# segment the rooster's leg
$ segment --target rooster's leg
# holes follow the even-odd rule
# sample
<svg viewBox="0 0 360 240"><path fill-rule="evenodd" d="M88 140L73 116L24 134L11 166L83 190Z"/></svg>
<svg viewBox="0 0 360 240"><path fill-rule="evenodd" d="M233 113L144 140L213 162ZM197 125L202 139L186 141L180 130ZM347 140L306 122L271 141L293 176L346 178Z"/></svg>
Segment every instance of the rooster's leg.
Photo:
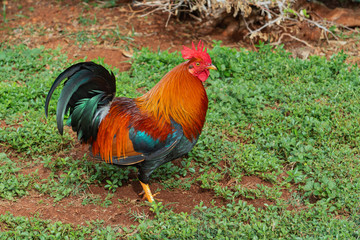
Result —
<svg viewBox="0 0 360 240"><path fill-rule="evenodd" d="M144 196L150 203L154 201L154 198L152 194L148 184L144 184L144 183L140 181L141 184L143 188L144 194Z"/></svg>

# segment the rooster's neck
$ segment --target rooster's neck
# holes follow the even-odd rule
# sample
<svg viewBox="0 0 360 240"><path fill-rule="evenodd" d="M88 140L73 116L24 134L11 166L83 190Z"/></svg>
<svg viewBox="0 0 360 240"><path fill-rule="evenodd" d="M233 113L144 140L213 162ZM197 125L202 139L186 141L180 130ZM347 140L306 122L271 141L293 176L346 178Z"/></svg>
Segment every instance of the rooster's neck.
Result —
<svg viewBox="0 0 360 240"><path fill-rule="evenodd" d="M190 140L196 139L201 132L205 119L206 113L208 106L208 99L204 88L200 80L188 72L188 61L175 67L168 73L148 92L142 96L136 99L137 104L140 109L153 117L160 125L167 124L171 124L171 121L174 121L182 126L185 136Z"/></svg>

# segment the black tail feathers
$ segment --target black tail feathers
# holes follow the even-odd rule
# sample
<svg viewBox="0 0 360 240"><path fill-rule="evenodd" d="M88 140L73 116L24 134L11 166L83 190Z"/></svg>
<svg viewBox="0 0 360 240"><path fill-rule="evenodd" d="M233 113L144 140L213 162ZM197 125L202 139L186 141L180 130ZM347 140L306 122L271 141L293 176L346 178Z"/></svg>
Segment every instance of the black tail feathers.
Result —
<svg viewBox="0 0 360 240"><path fill-rule="evenodd" d="M97 111L111 102L115 95L116 87L115 77L113 73L106 70L103 66L90 62L82 62L71 66L59 75L55 80L46 98L45 107L45 114L48 115L48 108L51 97L54 91L61 82L67 78L65 82L58 101L56 114L57 120L57 126L60 134L63 134L63 122L64 116L70 109L70 115L67 123L72 126L73 130L78 133L78 137L81 141L86 142L91 139L96 139L97 129L101 119Z"/></svg>

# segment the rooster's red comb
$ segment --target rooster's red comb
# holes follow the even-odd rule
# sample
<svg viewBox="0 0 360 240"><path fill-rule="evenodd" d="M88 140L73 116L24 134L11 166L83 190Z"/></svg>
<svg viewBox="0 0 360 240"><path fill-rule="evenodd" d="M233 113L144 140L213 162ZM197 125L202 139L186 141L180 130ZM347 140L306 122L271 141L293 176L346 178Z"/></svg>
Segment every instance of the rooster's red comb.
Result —
<svg viewBox="0 0 360 240"><path fill-rule="evenodd" d="M207 52L207 48L204 48L204 45L202 41L200 40L198 44L197 49L195 47L194 42L192 42L192 49L189 48L185 46L183 46L183 50L181 51L183 59L199 58L206 62L206 63L211 64L212 62L210 57L208 53Z"/></svg>

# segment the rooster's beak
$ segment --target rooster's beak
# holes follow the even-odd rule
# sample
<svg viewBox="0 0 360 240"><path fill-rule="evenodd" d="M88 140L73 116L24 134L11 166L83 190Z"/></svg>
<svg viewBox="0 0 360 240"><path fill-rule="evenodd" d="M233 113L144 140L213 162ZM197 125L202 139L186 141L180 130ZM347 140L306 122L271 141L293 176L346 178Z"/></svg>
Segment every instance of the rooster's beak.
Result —
<svg viewBox="0 0 360 240"><path fill-rule="evenodd" d="M215 66L212 64L206 67L208 69L217 70L216 66Z"/></svg>

